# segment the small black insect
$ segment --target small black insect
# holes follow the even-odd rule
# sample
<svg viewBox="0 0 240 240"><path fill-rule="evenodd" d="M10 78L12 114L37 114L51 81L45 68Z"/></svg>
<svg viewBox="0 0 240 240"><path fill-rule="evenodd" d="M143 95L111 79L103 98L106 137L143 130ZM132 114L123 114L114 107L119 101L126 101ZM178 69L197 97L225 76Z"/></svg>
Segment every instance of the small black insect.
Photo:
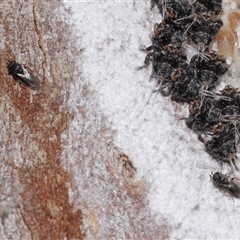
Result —
<svg viewBox="0 0 240 240"><path fill-rule="evenodd" d="M216 171L213 175L213 172L210 176L210 177L213 181L213 184L220 189L221 189L228 192L233 196L237 198L239 198L240 196L240 186L236 179L234 178L230 178L229 174L224 174L217 172Z"/></svg>
<svg viewBox="0 0 240 240"><path fill-rule="evenodd" d="M20 64L15 61L10 61L12 62L9 62L7 67L8 67L9 74L11 74L15 79L19 80L26 85L35 90L39 89L40 85L40 81L36 75L35 77L35 75Z"/></svg>

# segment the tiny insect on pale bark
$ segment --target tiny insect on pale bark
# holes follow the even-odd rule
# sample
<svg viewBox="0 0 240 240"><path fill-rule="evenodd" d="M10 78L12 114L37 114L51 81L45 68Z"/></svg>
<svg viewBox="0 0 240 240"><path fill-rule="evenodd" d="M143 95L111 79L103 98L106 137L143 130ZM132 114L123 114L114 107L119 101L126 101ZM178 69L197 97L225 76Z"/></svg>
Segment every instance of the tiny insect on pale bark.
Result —
<svg viewBox="0 0 240 240"><path fill-rule="evenodd" d="M234 178L230 178L230 175L228 174L224 174L217 172L216 171L213 175L213 172L210 176L215 186L229 193L233 196L237 198L239 198L240 196L240 183Z"/></svg>
<svg viewBox="0 0 240 240"><path fill-rule="evenodd" d="M38 77L33 73L24 67L20 64L15 61L10 61L12 62L9 62L7 67L9 72L16 80L20 80L21 82L29 87L34 90L38 90L40 86L40 81Z"/></svg>

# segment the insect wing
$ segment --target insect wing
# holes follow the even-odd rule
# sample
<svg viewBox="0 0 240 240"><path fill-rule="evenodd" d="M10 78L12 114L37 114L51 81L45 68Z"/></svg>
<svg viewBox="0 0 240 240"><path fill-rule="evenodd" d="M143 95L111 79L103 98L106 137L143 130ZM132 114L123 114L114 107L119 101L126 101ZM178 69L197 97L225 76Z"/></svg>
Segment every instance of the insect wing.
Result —
<svg viewBox="0 0 240 240"><path fill-rule="evenodd" d="M228 186L228 189L234 196L239 198L240 196L240 189L239 182L238 182L234 180L232 180Z"/></svg>
<svg viewBox="0 0 240 240"><path fill-rule="evenodd" d="M24 83L30 87L34 89L38 89L40 85L40 81L39 81L38 77L34 76L33 74L23 67L22 66L23 72L23 74L18 73L14 74Z"/></svg>

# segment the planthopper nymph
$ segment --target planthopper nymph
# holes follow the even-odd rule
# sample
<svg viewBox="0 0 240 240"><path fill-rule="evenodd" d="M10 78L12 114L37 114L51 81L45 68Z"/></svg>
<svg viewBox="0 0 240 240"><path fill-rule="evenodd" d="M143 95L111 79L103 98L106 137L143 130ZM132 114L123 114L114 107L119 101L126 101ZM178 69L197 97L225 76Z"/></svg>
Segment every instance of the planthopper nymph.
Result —
<svg viewBox="0 0 240 240"><path fill-rule="evenodd" d="M8 64L8 70L11 75L17 80L19 80L23 83L29 87L34 90L38 90L40 86L40 81L38 77L30 71L17 62L15 61L10 61Z"/></svg>

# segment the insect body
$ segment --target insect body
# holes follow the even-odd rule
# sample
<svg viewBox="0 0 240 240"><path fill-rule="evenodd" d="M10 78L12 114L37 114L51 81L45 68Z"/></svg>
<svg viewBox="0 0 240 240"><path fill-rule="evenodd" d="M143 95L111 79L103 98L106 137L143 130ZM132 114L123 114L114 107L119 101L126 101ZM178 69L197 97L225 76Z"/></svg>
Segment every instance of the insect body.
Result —
<svg viewBox="0 0 240 240"><path fill-rule="evenodd" d="M15 78L19 80L25 84L26 85L35 90L37 90L40 86L40 82L37 76L35 76L35 75L20 64L15 61L10 61L8 65L8 70L11 75Z"/></svg>
<svg viewBox="0 0 240 240"><path fill-rule="evenodd" d="M229 174L224 174L217 172L213 173L215 174L210 175L211 179L212 179L215 186L219 188L228 192L235 197L239 198L240 196L240 186L236 179L234 178L230 178Z"/></svg>

